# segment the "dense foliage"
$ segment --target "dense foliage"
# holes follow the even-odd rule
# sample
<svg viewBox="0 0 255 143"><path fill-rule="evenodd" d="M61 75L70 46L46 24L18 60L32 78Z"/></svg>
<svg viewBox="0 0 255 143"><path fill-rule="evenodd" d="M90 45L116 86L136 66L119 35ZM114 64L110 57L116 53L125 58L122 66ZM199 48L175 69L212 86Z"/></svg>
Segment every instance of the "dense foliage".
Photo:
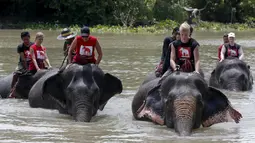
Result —
<svg viewBox="0 0 255 143"><path fill-rule="evenodd" d="M252 27L255 27L255 0L0 0L0 23L5 23L9 22L13 23L24 22L40 22L56 24L66 24L71 25L75 24L82 25L84 24L89 25L118 25L129 26L148 25L156 23L156 22L169 19L178 22L186 21L189 13L182 8L184 7L203 8L208 3L207 7L202 11L200 16L202 21L209 21L227 23L246 23Z"/></svg>

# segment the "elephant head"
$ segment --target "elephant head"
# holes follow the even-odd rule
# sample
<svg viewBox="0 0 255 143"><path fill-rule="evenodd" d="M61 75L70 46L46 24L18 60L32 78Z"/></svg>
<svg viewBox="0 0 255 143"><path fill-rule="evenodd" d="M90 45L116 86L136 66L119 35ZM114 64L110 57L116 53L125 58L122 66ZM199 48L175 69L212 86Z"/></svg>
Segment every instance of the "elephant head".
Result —
<svg viewBox="0 0 255 143"><path fill-rule="evenodd" d="M199 128L201 124L205 127L208 127L212 125L217 123L229 121L228 115L238 123L241 117L242 117L240 113L234 109L232 107L227 97L223 93L216 89L208 86L204 79L200 74L194 73L186 73L177 71L173 73L164 79L161 84L158 84L158 78L145 84L140 87L132 102L132 110L135 118L142 120L148 119L156 123L161 125L165 125L170 128L174 128L177 133L182 136L186 136L191 134L193 129Z"/></svg>
<svg viewBox="0 0 255 143"><path fill-rule="evenodd" d="M90 122L93 115L95 115L98 109L101 104L105 104L114 94L122 92L122 85L121 81L117 78L109 74L105 74L100 70L94 70L99 67L91 65L85 65L71 64L69 67L62 71L51 71L51 73L46 75L41 79L37 82L41 82L41 87L40 91L41 91L44 99L49 97L53 99L60 106L67 111L67 113L71 115L75 121L86 122ZM94 72L101 72L102 73L96 73Z"/></svg>
<svg viewBox="0 0 255 143"><path fill-rule="evenodd" d="M228 115L238 123L241 117L242 117L240 113L234 109L232 107L227 97L223 93L216 89L208 86L205 80L200 75L195 73L191 73L175 72L164 80L161 86L161 95L163 102L164 114L165 122L166 126L170 128L174 128L177 133L182 136L190 135L193 129L199 128L201 124L205 127L207 127L217 123L229 121Z"/></svg>
<svg viewBox="0 0 255 143"><path fill-rule="evenodd" d="M224 89L232 91L246 91L252 89L253 80L251 72L248 65L244 62L240 60L237 58L229 57L217 65L216 69L212 72L210 80L210 85L215 87Z"/></svg>

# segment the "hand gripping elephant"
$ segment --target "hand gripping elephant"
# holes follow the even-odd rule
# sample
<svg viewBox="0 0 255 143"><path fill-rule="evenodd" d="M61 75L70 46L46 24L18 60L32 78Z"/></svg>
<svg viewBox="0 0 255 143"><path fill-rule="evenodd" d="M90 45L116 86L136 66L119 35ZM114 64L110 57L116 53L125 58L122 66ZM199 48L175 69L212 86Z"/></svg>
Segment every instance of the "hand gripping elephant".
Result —
<svg viewBox="0 0 255 143"><path fill-rule="evenodd" d="M243 61L236 58L229 57L218 64L216 68L211 74L210 80L209 81L209 85L217 88L224 89L232 91L245 91L250 90L252 89L253 79L252 74L250 70L250 67L244 62Z"/></svg>
<svg viewBox="0 0 255 143"><path fill-rule="evenodd" d="M228 121L232 118L237 124L243 116L232 107L227 97L223 93L216 89L208 86L206 82L203 77L199 74L195 73L186 73L177 71L168 76L162 83L160 87L156 86L159 79L155 79L142 85L134 97L132 104L132 110L134 118L138 120L149 120L161 125L165 125L169 128L174 128L177 133L182 136L187 136L191 134L192 130L198 128L202 125L204 127L208 127L214 124ZM157 90L158 87L161 90Z"/></svg>
<svg viewBox="0 0 255 143"><path fill-rule="evenodd" d="M74 120L82 122L90 122L92 117L96 114L98 109L102 110L107 101L116 94L121 93L123 89L121 81L116 77L108 73L104 73L99 67L93 64L84 65L72 64L65 69L60 71L56 70L52 70L47 74L37 81L31 89L29 95L29 103L31 107L38 108L45 108L54 107L57 103L59 112L68 114L72 116Z"/></svg>

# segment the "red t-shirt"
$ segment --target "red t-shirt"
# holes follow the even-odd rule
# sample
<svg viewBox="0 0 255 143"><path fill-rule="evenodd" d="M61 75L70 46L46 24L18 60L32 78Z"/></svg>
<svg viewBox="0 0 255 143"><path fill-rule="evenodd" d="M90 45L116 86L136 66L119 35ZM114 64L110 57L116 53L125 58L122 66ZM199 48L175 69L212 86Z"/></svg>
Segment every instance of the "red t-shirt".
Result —
<svg viewBox="0 0 255 143"><path fill-rule="evenodd" d="M88 41L84 41L82 37L81 36L77 36L77 43L75 51L76 51L76 54L73 59L73 62L80 64L95 63L96 61L95 57L95 53L94 53L97 40L98 39L92 36L89 36L89 37Z"/></svg>
<svg viewBox="0 0 255 143"><path fill-rule="evenodd" d="M34 44L29 48L32 48L34 51L35 58L39 68L43 68L41 69L45 68L44 64L44 60L46 59L45 55L46 49L44 46L38 46L35 44ZM32 60L31 60L29 66L29 70L36 70L36 68ZM30 54L31 58L32 59L32 57Z"/></svg>

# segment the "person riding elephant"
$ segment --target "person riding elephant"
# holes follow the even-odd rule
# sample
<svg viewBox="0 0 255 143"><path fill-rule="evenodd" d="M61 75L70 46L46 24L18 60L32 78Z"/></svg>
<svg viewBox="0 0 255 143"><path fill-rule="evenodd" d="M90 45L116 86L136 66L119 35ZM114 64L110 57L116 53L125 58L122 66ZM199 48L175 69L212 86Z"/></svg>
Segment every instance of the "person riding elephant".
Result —
<svg viewBox="0 0 255 143"><path fill-rule="evenodd" d="M230 57L235 57L241 60L244 58L244 53L242 47L238 44L235 43L235 33L231 32L228 35L228 41L230 41L222 46L221 54L221 58L220 62L222 62L225 58Z"/></svg>
<svg viewBox="0 0 255 143"><path fill-rule="evenodd" d="M228 38L228 34L224 34L223 37L223 44L221 44L218 48L218 60L221 61L221 50L223 46L229 42Z"/></svg>
<svg viewBox="0 0 255 143"><path fill-rule="evenodd" d="M162 80L161 90L154 90L158 83L160 78L155 79L144 84L140 86L132 101L132 112L135 119L140 120L147 120L157 123L155 124L165 125L169 128L174 128L177 133L181 136L187 136L191 134L193 129L198 129L201 125L204 127L208 127L212 125L217 123L226 122L230 121L229 115L237 124L243 116L232 107L230 102L226 96L220 91L214 88L207 85L207 83L201 75L197 73L191 73L176 71L171 74L163 81Z"/></svg>
<svg viewBox="0 0 255 143"><path fill-rule="evenodd" d="M46 48L42 44L44 38L44 34L42 32L38 32L37 34L36 32L35 44L33 44L30 48L30 52L31 60L29 64L29 69L30 73L35 74L38 70L45 69L47 65L47 67L47 68L51 68L51 66L47 55ZM47 64L46 66L45 63Z"/></svg>
<svg viewBox="0 0 255 143"><path fill-rule="evenodd" d="M211 74L211 76L209 80L209 85L217 88L229 90L234 91L247 91L252 89L253 82L253 78L252 73L249 66L243 61L235 57L227 57L227 58L223 60L224 61L218 63L216 67Z"/></svg>
<svg viewBox="0 0 255 143"><path fill-rule="evenodd" d="M14 98L15 97L13 93L14 93L15 88L15 84L16 84L18 79L18 75L19 73L23 73L28 71L30 60L31 62L30 51L30 46L34 44L35 43L30 42L30 33L26 31L25 31L21 33L21 38L23 42L19 45L18 44L17 51L18 55L19 53L19 61L18 66L13 74L13 78L12 79L10 92L8 97L10 98ZM3 97L5 97L4 95Z"/></svg>
<svg viewBox="0 0 255 143"><path fill-rule="evenodd" d="M155 73L155 74L158 78L161 75L163 75L162 71L163 69L163 67L165 60L166 57L168 52L170 51L169 48L170 43L171 43L176 40L176 37L179 32L179 27L175 27L172 32L172 36L171 37L167 37L164 39L163 44L161 58L160 62L156 68Z"/></svg>
<svg viewBox="0 0 255 143"><path fill-rule="evenodd" d="M60 36L59 34L57 38L59 40L65 40L63 48L64 56L66 57L68 56L68 52L70 47L76 36L76 33L72 32L71 31L69 28L64 28L61 32ZM73 51L72 56L72 60L75 55L75 51ZM69 63L68 60L67 63Z"/></svg>
<svg viewBox="0 0 255 143"><path fill-rule="evenodd" d="M101 60L103 55L101 47L96 37L90 35L90 30L88 27L84 26L85 27L81 28L81 36L77 36L72 43L70 49L69 47L68 55L68 59L69 63L75 63L79 64L84 65L84 64L93 63L97 65L99 64ZM98 55L97 60L95 57L95 50L96 50ZM73 51L75 51L75 55L72 60L72 55Z"/></svg>
<svg viewBox="0 0 255 143"><path fill-rule="evenodd" d="M60 113L64 113L73 116L74 120L82 122L90 122L92 117L96 114L98 109L103 110L104 107L108 100L116 94L122 92L122 82L116 77L108 73L104 73L97 65L93 64L80 65L78 64L72 64L60 70L51 70L41 78L37 81L31 89L29 95L29 103L30 107L35 108L51 108L56 107L55 104L57 104L59 108L58 109Z"/></svg>
<svg viewBox="0 0 255 143"><path fill-rule="evenodd" d="M199 52L198 47L199 49L199 44L195 39L191 38L190 37L190 25L185 22L180 27L180 35L181 39L173 42L171 46L171 59L170 61L173 71L175 71L177 70L176 65L179 65L182 72L195 72L200 73L200 65Z"/></svg>

